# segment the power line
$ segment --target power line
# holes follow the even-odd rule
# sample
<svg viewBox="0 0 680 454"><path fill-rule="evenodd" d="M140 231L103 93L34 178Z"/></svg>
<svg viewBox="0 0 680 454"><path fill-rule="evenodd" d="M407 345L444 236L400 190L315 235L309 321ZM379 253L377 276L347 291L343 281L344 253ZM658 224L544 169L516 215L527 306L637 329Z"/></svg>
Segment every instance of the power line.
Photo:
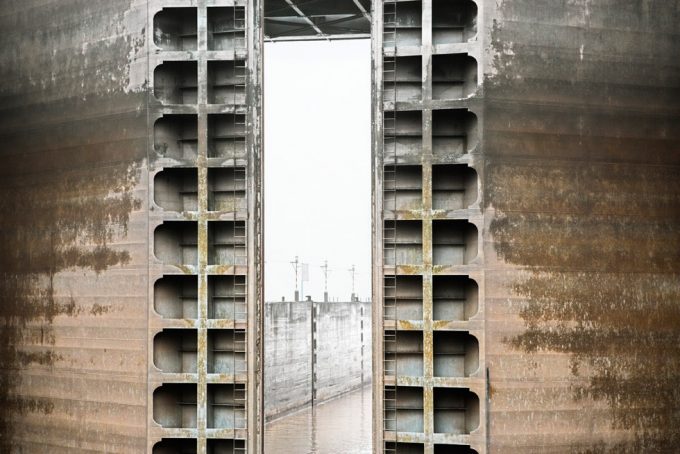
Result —
<svg viewBox="0 0 680 454"><path fill-rule="evenodd" d="M265 260L264 264L294 264L294 262L283 260ZM310 266L323 268L325 263L326 262L306 262L304 263ZM361 275L366 274L359 270L362 268L356 268L356 274ZM338 271L338 268L333 268L329 266L328 270L329 272ZM347 266L341 264L341 267ZM300 266L303 262L299 262ZM355 266L354 264L349 266Z"/></svg>

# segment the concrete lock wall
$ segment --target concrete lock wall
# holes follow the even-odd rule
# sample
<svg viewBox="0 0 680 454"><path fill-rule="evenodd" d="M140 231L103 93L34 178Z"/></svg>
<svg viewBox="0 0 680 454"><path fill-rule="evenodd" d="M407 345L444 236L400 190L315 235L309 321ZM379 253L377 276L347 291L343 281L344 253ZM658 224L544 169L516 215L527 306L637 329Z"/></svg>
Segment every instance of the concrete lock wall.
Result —
<svg viewBox="0 0 680 454"><path fill-rule="evenodd" d="M259 198L249 196L259 191L259 123L262 2L257 1L94 0L8 1L2 4L0 52L0 136L2 140L0 176L0 452L107 452L116 453L219 452L258 452L261 393L257 364L261 298Z"/></svg>
<svg viewBox="0 0 680 454"><path fill-rule="evenodd" d="M680 314L680 191L677 169L680 159L680 10L677 2L661 0L619 1L478 0L474 1L419 0L373 2L375 223L374 258L375 389L374 434L378 451L389 453L596 453L675 452L680 444L678 391ZM477 355L476 367L443 367L442 359L458 356L459 365ZM450 336L462 333L472 335L480 346ZM472 185L465 174L475 175Z"/></svg>
<svg viewBox="0 0 680 454"><path fill-rule="evenodd" d="M146 2L115 0L103 2L18 0L3 2L0 25L4 35L0 42L0 139L0 291L0 452L145 452L147 443L146 425L148 389L146 373L147 355L148 230L147 106Z"/></svg>
<svg viewBox="0 0 680 454"><path fill-rule="evenodd" d="M362 302L269 302L265 304L265 415L268 420L300 409L314 401L319 402L333 398L369 383L371 379L371 365L370 328L371 324L370 303ZM316 314L312 325L312 304Z"/></svg>
<svg viewBox="0 0 680 454"><path fill-rule="evenodd" d="M640 452L676 452L680 443L680 396L677 385L680 374L680 183L677 173L680 157L680 4L676 1L584 1L562 2L522 0L486 1L484 25L484 174L486 350L490 381L490 452L554 453L565 452L635 453Z"/></svg>
<svg viewBox="0 0 680 454"><path fill-rule="evenodd" d="M371 6L374 69L374 238L376 450L391 453L609 453L674 452L680 444L678 380L680 373L680 178L680 10L677 0L410 0L365 2L295 2L314 14L348 4ZM0 17L0 316L0 452L259 453L262 422L261 350L262 300L261 74L264 6L260 0L5 0ZM383 135L392 140L394 153L383 156ZM271 2L273 14L298 15Z"/></svg>

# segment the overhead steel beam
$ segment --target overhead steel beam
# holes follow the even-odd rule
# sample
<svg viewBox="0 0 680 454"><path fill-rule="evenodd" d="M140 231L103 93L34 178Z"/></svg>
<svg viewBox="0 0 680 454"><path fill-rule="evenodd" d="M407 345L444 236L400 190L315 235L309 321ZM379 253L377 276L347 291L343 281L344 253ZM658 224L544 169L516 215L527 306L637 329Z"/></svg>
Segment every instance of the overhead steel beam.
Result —
<svg viewBox="0 0 680 454"><path fill-rule="evenodd" d="M320 36L314 35L305 35L303 36L290 36L272 37L266 36L265 39L268 42L300 41L318 41ZM330 41L337 40L371 39L370 32L365 34L332 34L324 35L324 38Z"/></svg>
<svg viewBox="0 0 680 454"><path fill-rule="evenodd" d="M278 0L275 7L269 10L265 9L265 39L269 41L300 40L363 39L370 37L370 25L371 17L370 10L362 4L362 0L337 0L326 7L321 7L322 0ZM353 26L341 27L333 27L333 25L351 21Z"/></svg>
<svg viewBox="0 0 680 454"><path fill-rule="evenodd" d="M282 38L293 40L302 40L299 38L305 38L309 40L319 39L320 35L299 35L289 36L289 34L299 32L304 30L308 27L304 26L305 27L300 27L277 34L269 34L267 39ZM370 37L370 33L351 29L347 29L350 33L325 34L321 35L324 39L333 39L330 37L345 36L347 37L343 39L355 38L356 39ZM337 25L349 21L357 19L360 15L359 14L350 16L325 22L321 25L325 27ZM268 22L283 25L292 25L292 23L284 24L288 21L283 21L275 19L268 19Z"/></svg>
<svg viewBox="0 0 680 454"><path fill-rule="evenodd" d="M292 0L285 0L288 5L301 17L317 32L320 37L324 37L325 33L304 13L298 8Z"/></svg>
<svg viewBox="0 0 680 454"><path fill-rule="evenodd" d="M370 22L371 21L371 17L369 12L363 7L359 1L360 0L353 0L354 3L361 12L364 17Z"/></svg>

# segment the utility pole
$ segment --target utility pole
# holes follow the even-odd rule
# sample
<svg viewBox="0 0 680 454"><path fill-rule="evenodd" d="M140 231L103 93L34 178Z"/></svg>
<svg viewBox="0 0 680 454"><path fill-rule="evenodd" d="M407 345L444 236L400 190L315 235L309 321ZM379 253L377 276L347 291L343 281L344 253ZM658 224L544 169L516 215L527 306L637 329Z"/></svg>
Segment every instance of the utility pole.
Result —
<svg viewBox="0 0 680 454"><path fill-rule="evenodd" d="M349 270L351 274L352 278L352 287L351 300L352 302L355 301L356 296L355 295L355 280L356 268L354 264L353 264L351 268Z"/></svg>
<svg viewBox="0 0 680 454"><path fill-rule="evenodd" d="M325 260L324 265L320 267L323 269L324 275L324 302L328 302L328 289L327 285L328 281L328 274L329 270L328 266L328 262L329 261Z"/></svg>
<svg viewBox="0 0 680 454"><path fill-rule="evenodd" d="M300 285L300 291L303 302L304 301L306 300L306 296L304 293L304 283L309 281L309 264L301 262L300 264L301 268Z"/></svg>
<svg viewBox="0 0 680 454"><path fill-rule="evenodd" d="M295 273L295 282L294 289L295 287L294 300L295 302L299 301L298 280L298 275L299 263L298 256L295 256L295 261L289 262L293 265Z"/></svg>

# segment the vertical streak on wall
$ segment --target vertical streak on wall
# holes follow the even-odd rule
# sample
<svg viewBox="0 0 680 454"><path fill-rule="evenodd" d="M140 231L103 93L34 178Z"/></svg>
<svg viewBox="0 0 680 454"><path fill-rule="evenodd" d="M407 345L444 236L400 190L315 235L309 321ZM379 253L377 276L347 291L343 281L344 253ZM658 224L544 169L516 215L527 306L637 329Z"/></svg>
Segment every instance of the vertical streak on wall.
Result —
<svg viewBox="0 0 680 454"><path fill-rule="evenodd" d="M423 359L423 431L425 438L423 445L424 454L432 454L434 450L433 438L434 430L434 392L433 385L434 369L433 296L432 286L433 282L433 242L432 167L433 159L432 140L433 126L432 122L433 114L432 107L427 105L427 101L432 99L432 55L433 51L432 32L432 0L422 0L421 37L422 43L421 52L422 113L422 144L420 160L421 165L422 193L422 261L423 265L422 274L422 287L423 323L422 327ZM395 83L395 99L399 99L398 88ZM399 362L397 362L397 384L399 373ZM399 339L397 339L397 351L399 351ZM398 82L398 76L395 72L395 78ZM400 70L397 62L396 69ZM399 205L394 208L399 210Z"/></svg>
<svg viewBox="0 0 680 454"><path fill-rule="evenodd" d="M371 82L372 128L371 132L372 182L372 221L371 225L372 243L372 320L371 324L372 340L372 375L373 379L372 394L372 444L374 453L382 453L384 444L383 420L384 412L383 394L384 390L383 369L383 300L384 294L383 259L383 196L383 183L382 178L383 158L382 149L383 101L382 78L383 62L382 58L383 38L383 1L373 1L371 15L371 72Z"/></svg>
<svg viewBox="0 0 680 454"><path fill-rule="evenodd" d="M207 416L207 408L208 404L207 387L208 336L207 332L208 312L208 280L207 272L209 248L208 239L208 174L207 162L208 154L207 147L208 123L206 107L208 103L208 73L206 53L207 49L207 17L206 0L197 0L197 63L197 78L198 130L197 143L198 147L197 164L198 177L197 184L198 234L197 242L198 264L198 284L197 293L198 297L197 364L197 393L196 397L197 411L197 453L207 452L207 445L206 434L208 425Z"/></svg>
<svg viewBox="0 0 680 454"><path fill-rule="evenodd" d="M310 385L311 391L311 404L314 405L316 400L316 388L317 374L316 370L317 356L317 337L318 333L317 326L317 316L316 307L313 299L310 303L311 343L310 361L311 373Z"/></svg>
<svg viewBox="0 0 680 454"><path fill-rule="evenodd" d="M149 45L154 51L149 66L151 120L149 124L150 159L149 188L155 199L150 208L149 239L149 321L148 450L158 454L178 451L260 453L263 418L261 377L262 343L260 337L262 329L262 164L261 121L262 99L262 2L241 0L200 0L196 2L156 0L150 2Z"/></svg>
<svg viewBox="0 0 680 454"><path fill-rule="evenodd" d="M483 44L477 29L484 9L472 1L453 3L435 0L374 2L373 19L373 261L374 453L486 453L486 374L484 347L484 230L479 179L482 175L481 125L483 120L480 66Z"/></svg>
<svg viewBox="0 0 680 454"><path fill-rule="evenodd" d="M247 348L248 354L248 378L249 384L248 405L248 453L259 454L264 450L263 436L265 419L264 410L264 233L264 187L263 101L264 23L264 0L249 0L247 7L247 46L249 58L248 73L248 95L247 99L248 113L247 122L249 171L248 176L248 232L249 244L248 271L248 327L249 331Z"/></svg>
<svg viewBox="0 0 680 454"><path fill-rule="evenodd" d="M361 384L363 385L365 379L364 374L365 359L364 361L365 350L364 339L365 339L364 332L364 309L363 305L360 309L360 317L361 315L360 324L360 339L361 349L360 354ZM327 298L324 299L327 301Z"/></svg>

